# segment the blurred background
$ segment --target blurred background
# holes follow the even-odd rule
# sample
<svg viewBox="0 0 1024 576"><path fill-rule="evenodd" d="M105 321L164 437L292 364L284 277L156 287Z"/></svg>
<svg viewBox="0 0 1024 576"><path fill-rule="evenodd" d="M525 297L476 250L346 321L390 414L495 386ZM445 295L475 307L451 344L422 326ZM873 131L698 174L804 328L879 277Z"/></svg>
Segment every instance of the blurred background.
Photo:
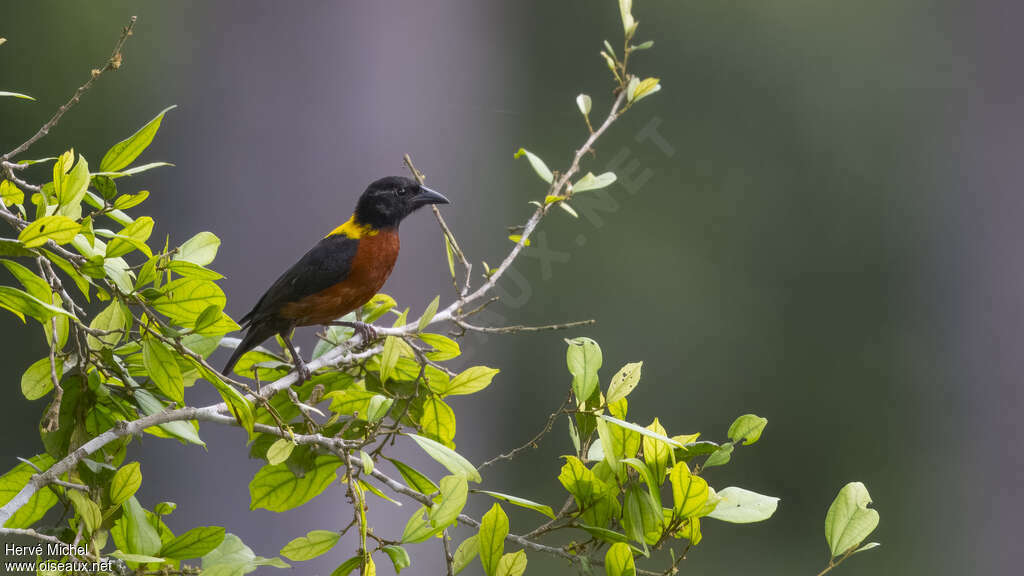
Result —
<svg viewBox="0 0 1024 576"><path fill-rule="evenodd" d="M457 400L459 450L477 463L528 440L563 400L568 384L562 337L593 336L604 349L604 383L626 361L644 360L642 385L631 395L630 418L645 423L658 415L673 435L698 431L720 441L734 417L750 411L770 419L762 440L710 475L712 486L738 485L782 498L776 516L759 526L705 522L705 539L683 563L684 574L815 574L826 564L823 515L839 488L851 479L866 482L883 520L872 538L884 544L837 569L842 574L1009 574L1024 509L1020 428L1024 268L1020 262L1023 105L1019 66L1021 5L1009 2L640 0L635 8L640 40L654 39L656 48L635 58L635 72L661 77L663 87L612 128L585 169L618 171L620 183L580 205L579 221L555 210L505 282L490 323L538 323L597 318L595 327L568 332L469 339L466 360L502 368L487 392ZM175 243L208 229L224 241L215 268L227 275L228 312L238 318L292 261L347 216L366 183L382 175L403 173L401 154L410 152L430 183L454 201L444 212L471 259L495 264L510 247L504 227L522 222L543 188L526 163L511 156L522 145L561 168L586 133L573 98L589 92L596 117L610 102L608 73L597 53L604 37L618 45L622 27L614 0L494 3L472 1L284 3L240 0L211 3L106 2L85 4L48 1L5 3L0 58L1 88L35 95L37 102L0 101L0 139L7 150L33 133L105 57L129 15L140 16L121 70L104 78L27 157L54 156L70 144L92 160L172 103L155 143L140 160L176 163L121 185L152 191L145 208ZM340 487L285 515L248 510L248 482L259 464L246 458L243 433L206 424L207 451L146 437L130 454L143 462L142 502L177 501L170 528L223 524L264 556L310 529L339 529L350 517ZM42 336L29 338L12 315L2 315L4 401L0 406L0 469L42 450L34 427L45 407L18 395L20 372L44 353ZM442 245L432 217L421 213L403 225L404 251L385 290L418 314L436 293L451 298ZM570 444L562 421L538 451L486 473L490 488L558 505L565 496L555 477ZM413 509L374 504L378 534L397 538ZM326 576L356 547L351 540L293 572ZM413 545L415 574L442 573L438 545ZM531 553L529 574L567 574L565 564ZM526 532L538 522L536 514L510 510L513 532ZM214 401L211 391L196 387L190 401ZM470 507L478 515L491 504L481 498ZM433 465L405 447L429 471ZM300 339L309 351L312 329Z"/></svg>

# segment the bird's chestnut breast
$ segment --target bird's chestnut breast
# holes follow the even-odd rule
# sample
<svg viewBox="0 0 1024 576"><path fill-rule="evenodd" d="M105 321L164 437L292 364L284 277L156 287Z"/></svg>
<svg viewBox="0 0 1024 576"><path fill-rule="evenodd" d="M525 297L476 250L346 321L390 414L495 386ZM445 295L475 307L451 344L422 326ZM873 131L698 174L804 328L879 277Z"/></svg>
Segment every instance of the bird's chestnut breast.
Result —
<svg viewBox="0 0 1024 576"><path fill-rule="evenodd" d="M400 244L397 228L379 230L376 234L362 236L347 275L343 280L326 289L284 306L281 313L284 317L295 319L297 325L318 325L333 321L359 308L371 299L382 287L392 271L398 256Z"/></svg>

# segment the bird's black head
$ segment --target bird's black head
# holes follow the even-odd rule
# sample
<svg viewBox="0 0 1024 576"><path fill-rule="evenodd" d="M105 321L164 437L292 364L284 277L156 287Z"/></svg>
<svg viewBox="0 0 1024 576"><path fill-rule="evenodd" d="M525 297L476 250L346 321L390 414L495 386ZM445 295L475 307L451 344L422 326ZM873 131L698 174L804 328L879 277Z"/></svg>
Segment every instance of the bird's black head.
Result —
<svg viewBox="0 0 1024 576"><path fill-rule="evenodd" d="M450 203L444 196L408 178L391 176L379 179L370 184L359 200L355 212L355 219L361 224L369 225L375 229L395 227L407 216L420 207L430 204L446 204Z"/></svg>

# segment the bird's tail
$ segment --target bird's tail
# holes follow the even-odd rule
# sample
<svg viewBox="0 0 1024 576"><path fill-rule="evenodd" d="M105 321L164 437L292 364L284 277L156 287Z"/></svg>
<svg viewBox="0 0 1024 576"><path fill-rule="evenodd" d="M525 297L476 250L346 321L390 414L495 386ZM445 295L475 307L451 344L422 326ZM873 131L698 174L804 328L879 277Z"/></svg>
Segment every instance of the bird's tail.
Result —
<svg viewBox="0 0 1024 576"><path fill-rule="evenodd" d="M222 374L229 375L231 371L243 355L257 346L265 340L278 332L274 327L258 321L254 321L249 325L245 335L235 350L222 371Z"/></svg>

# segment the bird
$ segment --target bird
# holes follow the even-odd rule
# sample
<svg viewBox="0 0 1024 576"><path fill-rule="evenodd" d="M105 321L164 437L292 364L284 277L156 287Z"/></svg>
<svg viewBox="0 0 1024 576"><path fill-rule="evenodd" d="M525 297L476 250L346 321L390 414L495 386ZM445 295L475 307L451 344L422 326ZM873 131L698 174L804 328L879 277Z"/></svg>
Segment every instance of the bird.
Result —
<svg viewBox="0 0 1024 576"><path fill-rule="evenodd" d="M393 270L400 248L398 227L405 218L423 206L450 203L445 196L409 178L390 176L373 181L361 195L350 218L332 230L275 281L248 314L238 321L245 334L228 361L222 373L228 375L243 355L276 334L283 339L292 357L300 382L309 379L310 373L291 341L291 333L297 326L338 325L352 327L367 343L376 337L372 326L359 322L343 322L340 318L366 304L381 288Z"/></svg>

